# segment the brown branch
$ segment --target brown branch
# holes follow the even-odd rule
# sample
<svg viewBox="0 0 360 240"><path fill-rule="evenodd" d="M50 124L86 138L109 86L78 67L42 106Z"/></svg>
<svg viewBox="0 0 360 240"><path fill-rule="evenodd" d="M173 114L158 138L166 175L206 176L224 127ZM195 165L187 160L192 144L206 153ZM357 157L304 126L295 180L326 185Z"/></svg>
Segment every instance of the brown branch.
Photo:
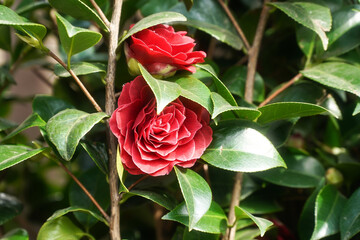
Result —
<svg viewBox="0 0 360 240"><path fill-rule="evenodd" d="M300 73L299 73L290 80L284 84L278 89L265 99L259 106L260 107L261 107L267 104L282 92L289 87L295 82L300 79L303 75Z"/></svg>
<svg viewBox="0 0 360 240"><path fill-rule="evenodd" d="M77 184L84 192L98 209L104 217L108 222L110 221L110 217L107 214L95 199L82 183L79 181L77 177L73 175L73 174L61 161L57 161L60 167L61 166L67 173Z"/></svg>
<svg viewBox="0 0 360 240"><path fill-rule="evenodd" d="M235 28L244 44L244 48L245 47L248 52L250 48L250 45L243 32L233 15L227 6L222 0L218 0L219 3L222 7L230 19Z"/></svg>
<svg viewBox="0 0 360 240"><path fill-rule="evenodd" d="M48 55L54 59L66 69L70 74L83 92L93 105L95 109L99 112L102 112L102 110L95 100L86 88L77 76L73 71L73 70L68 68L66 64L55 54L51 51L49 49L48 54Z"/></svg>
<svg viewBox="0 0 360 240"><path fill-rule="evenodd" d="M265 28L268 16L269 8L266 4L271 1L269 0L264 0L264 4L261 12L258 25L256 31L253 44L249 51L249 59L248 63L247 76L245 90L245 95L244 97L246 102L252 103L253 95L254 82L256 70L258 59L259 52L263 35Z"/></svg>
<svg viewBox="0 0 360 240"><path fill-rule="evenodd" d="M253 95L253 91L255 75L257 64L260 47L268 16L269 8L267 4L271 0L264 0L263 7L260 15L259 22L257 27L253 44L249 50L249 55L247 76L245 90L245 95L244 97L247 102L252 103ZM235 177L235 180L232 194L232 198L230 204L228 216L228 220L230 225L227 230L225 235L223 236L223 240L234 240L236 232L236 227L235 206L238 206L240 202L241 190L243 176L243 172L238 172Z"/></svg>
<svg viewBox="0 0 360 240"><path fill-rule="evenodd" d="M99 15L102 20L108 28L110 27L110 23L106 16L105 15L102 10L95 1L96 0L90 0L91 3Z"/></svg>
<svg viewBox="0 0 360 240"><path fill-rule="evenodd" d="M113 12L109 29L110 33L109 38L108 66L107 73L105 91L106 89L105 98L105 109L107 114L110 115L114 112L115 108L115 84L116 62L116 51L118 42L119 34L119 30L122 6L123 0L114 0ZM118 184L119 178L117 172L116 162L117 146L117 141L115 136L111 133L110 128L107 122L107 127L106 136L108 145L109 161L109 181L111 204L110 231L110 240L121 240L120 227L120 208L119 203L120 197L118 191Z"/></svg>

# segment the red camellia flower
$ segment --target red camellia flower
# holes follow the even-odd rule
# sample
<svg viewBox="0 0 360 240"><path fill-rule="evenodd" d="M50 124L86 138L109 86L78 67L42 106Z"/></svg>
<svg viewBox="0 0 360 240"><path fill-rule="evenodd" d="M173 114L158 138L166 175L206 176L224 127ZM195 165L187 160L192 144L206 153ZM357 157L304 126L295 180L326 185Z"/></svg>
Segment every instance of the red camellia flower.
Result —
<svg viewBox="0 0 360 240"><path fill-rule="evenodd" d="M143 30L131 36L131 39L125 45L125 52L127 59L130 72L134 75L140 75L137 63L139 62L152 74L158 77L163 78L171 76L178 70L186 70L193 73L197 70L192 64L200 63L204 62L204 57L206 57L206 53L202 51L192 51L195 45L194 41L191 37L185 36L188 32L182 31L175 32L173 27L161 24L156 26Z"/></svg>
<svg viewBox="0 0 360 240"><path fill-rule="evenodd" d="M212 140L212 130L209 125L210 116L206 109L196 103L184 98L179 98L170 103L158 116L156 112L156 101L154 95L142 76L138 76L132 81L124 85L122 92L118 100L118 107L111 116L110 123L111 130L118 139L120 147L122 163L127 171L132 174L148 174L154 176L166 175L170 173L174 165L176 165L187 168L192 167L201 156Z"/></svg>

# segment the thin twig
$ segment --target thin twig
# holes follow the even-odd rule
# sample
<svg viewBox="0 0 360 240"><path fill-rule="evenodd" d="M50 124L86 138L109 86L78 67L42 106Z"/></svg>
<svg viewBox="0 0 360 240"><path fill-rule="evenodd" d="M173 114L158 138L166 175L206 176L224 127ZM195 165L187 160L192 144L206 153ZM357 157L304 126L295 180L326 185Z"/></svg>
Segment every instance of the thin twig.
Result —
<svg viewBox="0 0 360 240"><path fill-rule="evenodd" d="M256 69L260 46L265 28L268 16L269 8L266 4L271 0L264 0L263 7L260 16L253 44L249 50L249 55L247 76L245 90L245 100L252 104L254 82ZM232 197L229 208L228 219L230 226L223 237L223 240L234 240L236 233L236 227L235 206L238 206L240 202L241 190L243 176L243 172L238 172L235 177L234 187L233 188Z"/></svg>
<svg viewBox="0 0 360 240"><path fill-rule="evenodd" d="M269 96L260 104L259 103L259 107L261 107L267 104L282 92L289 87L295 82L301 78L303 74L299 73L290 80L284 84L278 89Z"/></svg>
<svg viewBox="0 0 360 240"><path fill-rule="evenodd" d="M96 0L90 0L91 3L99 15L102 20L108 28L110 27L110 23L106 16L103 12L102 10L95 1Z"/></svg>
<svg viewBox="0 0 360 240"><path fill-rule="evenodd" d="M110 217L108 215L99 204L91 194L81 182L79 181L77 177L73 175L73 174L62 162L58 161L57 161L60 167L61 166L67 173L77 184L84 192L98 209L104 217L108 222L110 221Z"/></svg>
<svg viewBox="0 0 360 240"><path fill-rule="evenodd" d="M218 0L219 3L223 8L230 19L235 28L244 44L245 47L248 52L250 48L250 45L243 32L233 15L227 6L222 0Z"/></svg>
<svg viewBox="0 0 360 240"><path fill-rule="evenodd" d="M128 187L129 192L130 191L137 185L141 182L149 177L149 175L145 175L143 176L136 181Z"/></svg>
<svg viewBox="0 0 360 240"><path fill-rule="evenodd" d="M116 62L116 51L118 42L119 34L119 30L122 6L123 0L114 0L113 12L109 29L110 33L109 38L108 66L107 73L105 91L106 89L105 98L105 109L107 114L110 115L114 112L115 108L115 84ZM120 208L119 203L120 197L118 191L118 184L119 178L117 172L116 161L117 145L117 141L115 137L110 130L109 124L107 124L106 138L107 138L109 158L109 183L110 189L111 207L110 230L110 236L111 240L121 240L120 227Z"/></svg>
<svg viewBox="0 0 360 240"><path fill-rule="evenodd" d="M95 100L86 88L77 76L73 71L73 70L68 68L66 64L55 54L51 51L49 50L47 54L53 58L67 70L76 82L80 88L93 105L95 109L99 112L102 112L102 110Z"/></svg>
<svg viewBox="0 0 360 240"><path fill-rule="evenodd" d="M40 72L38 68L33 68L32 71L39 79L49 87L52 88L52 83Z"/></svg>
<svg viewBox="0 0 360 240"><path fill-rule="evenodd" d="M253 94L254 82L256 70L258 59L259 52L263 35L268 17L269 7L267 4L271 0L264 0L264 2L262 10L260 16L258 25L256 31L253 44L249 51L249 59L248 63L247 76L245 90L245 95L244 97L247 102L251 103L253 98Z"/></svg>

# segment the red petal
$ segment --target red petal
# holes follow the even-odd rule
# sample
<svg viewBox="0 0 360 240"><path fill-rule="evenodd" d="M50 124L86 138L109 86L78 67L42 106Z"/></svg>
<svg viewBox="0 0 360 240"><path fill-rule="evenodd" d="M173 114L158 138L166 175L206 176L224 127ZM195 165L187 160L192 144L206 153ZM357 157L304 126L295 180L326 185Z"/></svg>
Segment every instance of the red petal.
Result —
<svg viewBox="0 0 360 240"><path fill-rule="evenodd" d="M141 31L132 36L133 41L135 39L133 38L141 39L147 46L151 45L155 45L164 50L171 53L172 52L172 48L167 39L160 35L155 32L148 29L145 29Z"/></svg>

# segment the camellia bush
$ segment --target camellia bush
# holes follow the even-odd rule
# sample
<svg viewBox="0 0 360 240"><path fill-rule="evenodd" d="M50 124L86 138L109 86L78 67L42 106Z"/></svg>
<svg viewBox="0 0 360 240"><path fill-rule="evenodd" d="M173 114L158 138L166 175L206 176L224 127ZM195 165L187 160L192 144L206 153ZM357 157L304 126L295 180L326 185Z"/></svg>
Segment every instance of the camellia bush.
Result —
<svg viewBox="0 0 360 240"><path fill-rule="evenodd" d="M0 0L0 48L9 58L0 68L0 238L4 240L150 239L163 240L249 240L253 239L274 240L360 239L360 100L360 2L352 0L273 1L267 0L112 0ZM29 71L36 69L37 76L51 87L52 95L39 95L24 99L10 90L15 83L14 73L25 68ZM19 124L9 120L14 103L31 101L32 114ZM39 69L53 72L56 81L50 81ZM37 128L38 135L30 138L23 130Z"/></svg>

